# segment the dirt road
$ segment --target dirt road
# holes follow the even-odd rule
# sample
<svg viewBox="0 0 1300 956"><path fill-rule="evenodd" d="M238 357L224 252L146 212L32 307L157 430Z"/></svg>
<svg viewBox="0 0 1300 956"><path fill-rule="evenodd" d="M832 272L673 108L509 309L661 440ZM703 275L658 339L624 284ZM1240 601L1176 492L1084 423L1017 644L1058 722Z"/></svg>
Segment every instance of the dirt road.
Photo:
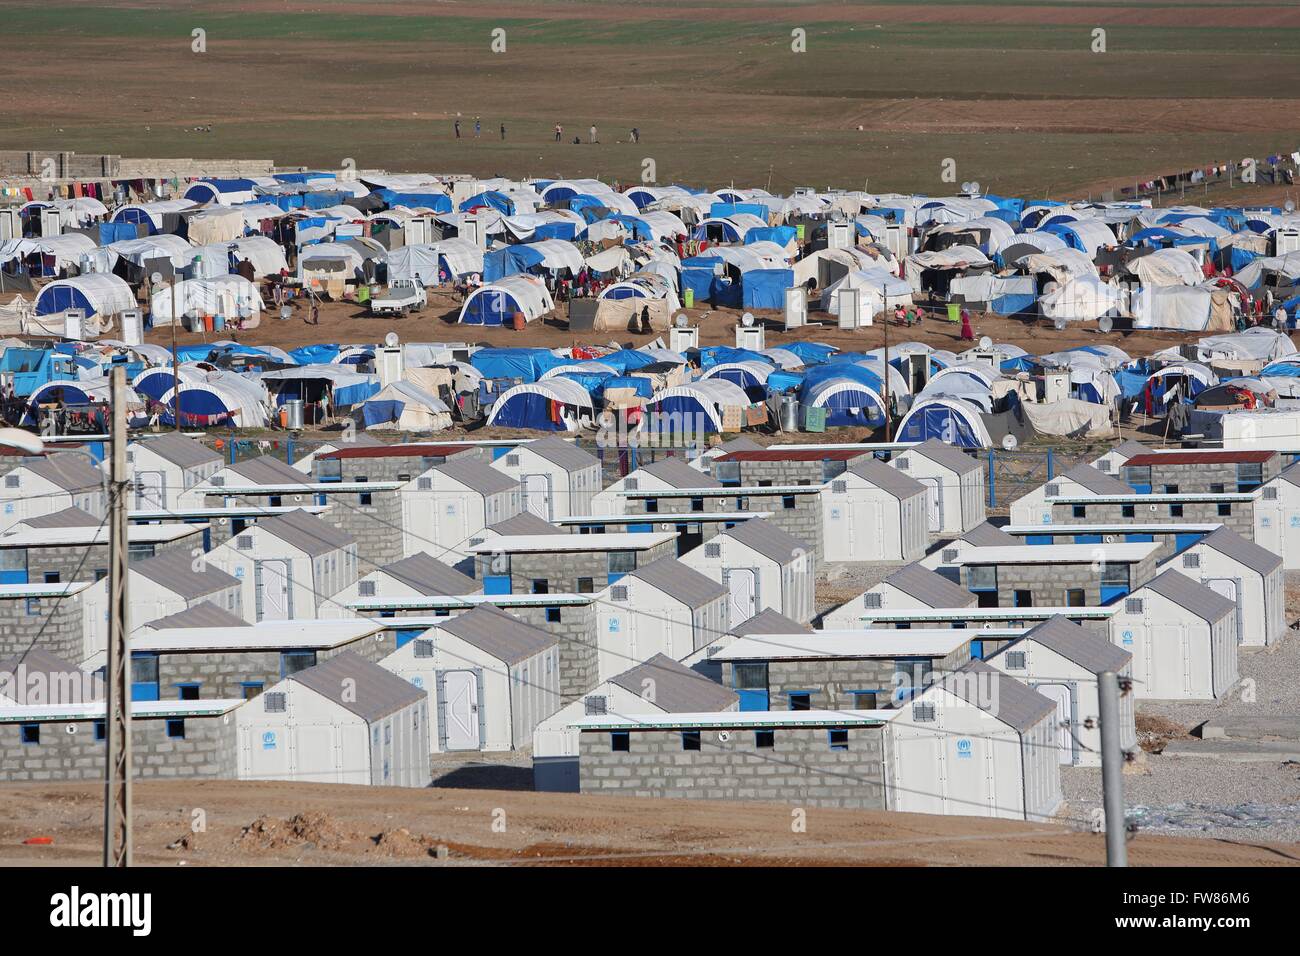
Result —
<svg viewBox="0 0 1300 956"><path fill-rule="evenodd" d="M1100 865L1105 857L1102 837L1057 825L810 808L805 833L792 833L792 808L786 805L625 798L459 789L408 790L283 783L148 781L135 784L137 865L376 865L409 864L482 865L844 865L925 866ZM0 865L93 865L101 852L102 785L89 783L0 786ZM1300 864L1300 848L1140 835L1130 845L1130 863L1140 866L1279 866ZM52 845L28 846L21 841L34 836L52 836ZM207 830L193 834L190 821L202 817ZM438 846L447 847L444 861L436 856Z"/></svg>

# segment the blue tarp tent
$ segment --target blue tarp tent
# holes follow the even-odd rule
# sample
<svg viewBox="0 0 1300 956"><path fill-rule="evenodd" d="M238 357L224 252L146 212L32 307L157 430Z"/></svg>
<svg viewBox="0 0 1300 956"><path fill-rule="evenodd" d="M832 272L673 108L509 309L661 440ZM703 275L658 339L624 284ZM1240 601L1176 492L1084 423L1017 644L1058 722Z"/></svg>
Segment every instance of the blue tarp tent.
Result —
<svg viewBox="0 0 1300 956"><path fill-rule="evenodd" d="M634 389L637 396L649 400L653 395L653 387L650 379L634 376L614 376L606 379L603 384L605 389Z"/></svg>
<svg viewBox="0 0 1300 956"><path fill-rule="evenodd" d="M744 244L746 245L761 241L770 241L784 247L797 238L797 228L789 226L777 226L775 227L757 227L749 231L744 238Z"/></svg>
<svg viewBox="0 0 1300 956"><path fill-rule="evenodd" d="M338 356L341 350L337 344L316 344L300 347L292 350L288 353L299 365L322 364L329 364Z"/></svg>
<svg viewBox="0 0 1300 956"><path fill-rule="evenodd" d="M725 346L710 346L699 349L699 361L701 370L706 371L716 364L756 361L770 365L774 364L770 357L760 352L756 351Z"/></svg>
<svg viewBox="0 0 1300 956"><path fill-rule="evenodd" d="M807 366L821 364L830 360L837 350L833 347L822 343L803 341L783 343L779 346L784 350L793 353Z"/></svg>
<svg viewBox="0 0 1300 956"><path fill-rule="evenodd" d="M507 216L515 216L515 203L506 194L493 190L479 193L460 203L458 208L460 212L468 212L479 207L489 207Z"/></svg>
<svg viewBox="0 0 1300 956"><path fill-rule="evenodd" d="M623 371L635 370L656 362L655 357L646 352L633 349L622 349L599 357L597 361Z"/></svg>
<svg viewBox="0 0 1300 956"><path fill-rule="evenodd" d="M737 214L748 214L767 222L768 209L765 205L758 203L734 202L735 203L715 202L710 205L709 217L717 219L728 218Z"/></svg>
<svg viewBox="0 0 1300 956"><path fill-rule="evenodd" d="M742 275L743 307L755 309L782 310L785 304L785 290L794 286L794 272L789 269L764 269L748 271Z"/></svg>
<svg viewBox="0 0 1300 956"><path fill-rule="evenodd" d="M526 244L509 246L484 254L483 278L486 283L491 283L510 275L526 272L530 269L543 263L544 259L541 253L529 248Z"/></svg>
<svg viewBox="0 0 1300 956"><path fill-rule="evenodd" d="M548 350L539 348L485 348L474 352L470 358L470 364L486 378L518 378L526 382L535 382L548 370L562 364L568 364L571 360L559 358Z"/></svg>
<svg viewBox="0 0 1300 956"><path fill-rule="evenodd" d="M428 193L398 192L387 189L376 190L376 195L383 199L388 207L404 206L410 208L428 208L439 214L449 213L453 211L453 205L449 197L441 193Z"/></svg>

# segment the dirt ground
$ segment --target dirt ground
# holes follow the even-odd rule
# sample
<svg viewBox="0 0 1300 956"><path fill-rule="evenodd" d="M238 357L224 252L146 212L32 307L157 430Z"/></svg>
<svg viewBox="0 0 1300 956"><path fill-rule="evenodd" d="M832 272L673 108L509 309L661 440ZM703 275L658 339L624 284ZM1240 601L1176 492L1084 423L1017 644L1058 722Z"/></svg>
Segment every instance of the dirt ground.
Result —
<svg viewBox="0 0 1300 956"><path fill-rule="evenodd" d="M775 804L661 800L480 790L435 789L421 790L243 782L147 781L134 785L136 865L632 865L759 866L772 865L973 866L1049 866L1100 865L1104 859L1103 837L1057 825L842 810L808 810L806 833L792 833L792 807ZM0 865L90 865L102 851L102 784L0 786ZM1287 866L1300 864L1295 847L1139 835L1129 846L1130 864L1137 866ZM50 845L23 845L36 835L54 838ZM204 831L193 832L193 820L202 819Z"/></svg>

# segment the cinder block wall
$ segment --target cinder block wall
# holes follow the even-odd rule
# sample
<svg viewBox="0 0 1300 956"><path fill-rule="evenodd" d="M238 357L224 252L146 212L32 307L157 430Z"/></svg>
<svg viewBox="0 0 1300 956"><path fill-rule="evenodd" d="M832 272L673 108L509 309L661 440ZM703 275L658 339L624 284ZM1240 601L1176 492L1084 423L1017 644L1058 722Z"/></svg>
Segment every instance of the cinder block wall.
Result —
<svg viewBox="0 0 1300 956"><path fill-rule="evenodd" d="M853 691L878 691L877 707L890 707L889 698L898 686L917 687L928 686L935 671L953 671L970 660L968 643L942 659L933 662L915 663L893 659L829 658L802 660L780 660L768 662L769 708L778 711L790 710L788 694L803 692L810 694L811 709L848 710L858 706ZM724 661L722 679L724 686L734 686L733 664Z"/></svg>
<svg viewBox="0 0 1300 956"><path fill-rule="evenodd" d="M605 551L583 552L531 552L510 554L510 569L512 594L532 594L534 580L547 580L550 593L578 593L578 578L591 578L593 587L599 591L607 585L609 573L609 552ZM634 552L637 568L642 567L660 558L676 556L676 541L667 541L648 549ZM480 581L499 573L491 568L495 557L490 554L479 554L476 559L475 577ZM583 537L580 541L589 541L591 537Z"/></svg>
<svg viewBox="0 0 1300 956"><path fill-rule="evenodd" d="M1254 501L1229 503L1230 514L1220 514L1219 503L1211 501L1190 501L1182 504L1182 516L1173 515L1169 502L1144 503L1139 501L1134 505L1133 517L1124 517L1122 504L1090 504L1086 506L1085 518L1074 518L1072 505L1056 504L1052 506L1053 525L1156 523L1188 523L1223 524L1250 540L1254 540ZM1151 504L1155 505L1155 511L1151 511Z"/></svg>
<svg viewBox="0 0 1300 956"><path fill-rule="evenodd" d="M82 593L34 599L14 598L0 601L0 659L21 653L34 646L73 663L79 663L84 657L84 630ZM34 643L39 635L39 643Z"/></svg>
<svg viewBox="0 0 1300 956"><path fill-rule="evenodd" d="M1102 570L1087 562L1054 564L1002 564L997 567L998 607L1015 607L1015 590L1029 590L1034 607L1058 607L1067 605L1067 592L1072 589L1083 589L1085 606L1097 606L1101 604L1101 590ZM1156 558L1154 553L1140 561L1130 564L1129 590L1135 590L1154 576ZM961 573L962 586L970 588L969 567L963 567Z"/></svg>
<svg viewBox="0 0 1300 956"><path fill-rule="evenodd" d="M60 582L87 581L95 580L97 572L101 571L107 574L110 562L109 546L105 545L93 545L88 548L57 546L27 548L28 580L33 583L43 583L46 573L58 573ZM172 541L156 543L153 556L175 553L178 559L184 558L188 563L190 549L202 547L203 541L201 532ZM84 562L81 557L86 554Z"/></svg>
<svg viewBox="0 0 1300 956"><path fill-rule="evenodd" d="M849 728L846 750L831 750L826 728L777 728L772 749L758 749L754 730L730 730L726 741L720 741L716 730L702 730L700 751L684 751L680 732L651 730L630 732L630 752L612 752L610 732L586 731L580 735L579 792L640 796L727 800L770 800L809 806L885 809L882 729L876 728Z"/></svg>
<svg viewBox="0 0 1300 956"><path fill-rule="evenodd" d="M185 718L185 739L169 738L166 733L166 719L136 717L132 722L132 772L139 778L182 778L186 777L233 778L237 776L237 722L222 715ZM0 723L0 781L102 780L105 772L106 743L94 740L94 720L42 722L39 744L22 744L19 723Z"/></svg>
<svg viewBox="0 0 1300 956"><path fill-rule="evenodd" d="M562 606L558 608L560 621L547 621L546 607L524 607L508 609L508 613L558 638L559 689L562 702L566 704L583 696L598 685L598 651L595 627L595 612L593 603L576 606Z"/></svg>

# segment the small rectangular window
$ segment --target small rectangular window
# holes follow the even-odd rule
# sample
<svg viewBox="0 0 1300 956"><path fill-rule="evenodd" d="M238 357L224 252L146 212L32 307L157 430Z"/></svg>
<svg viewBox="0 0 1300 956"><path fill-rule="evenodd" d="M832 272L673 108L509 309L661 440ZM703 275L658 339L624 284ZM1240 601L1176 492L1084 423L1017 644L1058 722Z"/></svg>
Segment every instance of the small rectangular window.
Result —
<svg viewBox="0 0 1300 956"><path fill-rule="evenodd" d="M1074 505L1072 508L1072 516L1077 519L1083 519L1087 517L1087 507L1084 505Z"/></svg>
<svg viewBox="0 0 1300 956"><path fill-rule="evenodd" d="M185 739L185 723L184 719L170 719L166 721L166 737L173 739Z"/></svg>
<svg viewBox="0 0 1300 956"><path fill-rule="evenodd" d="M1231 516L1232 512L1232 507L1231 503L1225 502L1220 502L1217 506L1217 512L1218 516Z"/></svg>
<svg viewBox="0 0 1300 956"><path fill-rule="evenodd" d="M1026 653L1023 651L1008 651L1006 654L1006 665L1009 670L1024 670L1026 666Z"/></svg>
<svg viewBox="0 0 1300 956"><path fill-rule="evenodd" d="M713 559L721 558L721 543L709 543L705 545L705 557Z"/></svg>
<svg viewBox="0 0 1300 956"><path fill-rule="evenodd" d="M1047 484L1045 493L1048 498L1060 497L1060 488L1058 484L1052 483Z"/></svg>
<svg viewBox="0 0 1300 956"><path fill-rule="evenodd" d="M847 493L847 482L843 480L839 480L832 482L832 494L842 495Z"/></svg>
<svg viewBox="0 0 1300 956"><path fill-rule="evenodd" d="M40 724L36 723L25 723L20 726L20 740L23 745L40 745Z"/></svg>
<svg viewBox="0 0 1300 956"><path fill-rule="evenodd" d="M869 609L880 609L882 606L882 594L874 592L869 592L863 595L864 601L864 608Z"/></svg>
<svg viewBox="0 0 1300 956"><path fill-rule="evenodd" d="M614 585L611 590L611 599L616 602L626 602L628 599L628 588L624 585Z"/></svg>
<svg viewBox="0 0 1300 956"><path fill-rule="evenodd" d="M416 639L414 642L413 656L418 659L428 659L434 657L434 643L432 639Z"/></svg>
<svg viewBox="0 0 1300 956"><path fill-rule="evenodd" d="M774 730L760 730L755 732L755 745L757 749L774 749Z"/></svg>
<svg viewBox="0 0 1300 956"><path fill-rule="evenodd" d="M1180 518L1184 516L1184 506L1181 504L1170 504L1170 516L1173 517Z"/></svg>
<svg viewBox="0 0 1300 956"><path fill-rule="evenodd" d="M943 549L942 556L942 561L945 563L951 563L958 557L958 549L953 548Z"/></svg>
<svg viewBox="0 0 1300 956"><path fill-rule="evenodd" d="M594 580L590 577L579 577L577 580L577 592L583 594L594 593ZM623 591L627 592L625 586Z"/></svg>
<svg viewBox="0 0 1300 956"><path fill-rule="evenodd" d="M505 456L505 463L507 467L518 467L520 464L520 454L509 454Z"/></svg>
<svg viewBox="0 0 1300 956"><path fill-rule="evenodd" d="M789 709L792 711L808 711L812 709L811 704L811 694L807 692L789 693Z"/></svg>
<svg viewBox="0 0 1300 956"><path fill-rule="evenodd" d="M639 490L639 479L628 477L630 478L625 479L624 485L624 489L628 491L635 491Z"/></svg>
<svg viewBox="0 0 1300 956"><path fill-rule="evenodd" d="M902 457L896 460L896 466L898 470L906 472L910 467L910 462L906 457Z"/></svg>
<svg viewBox="0 0 1300 956"><path fill-rule="evenodd" d="M376 593L376 582L372 580L363 580L358 582L359 594L362 597L373 597Z"/></svg>
<svg viewBox="0 0 1300 956"><path fill-rule="evenodd" d="M271 692L263 695L264 708L264 712L269 713L282 713L286 711L287 707L287 701L285 692Z"/></svg>
<svg viewBox="0 0 1300 956"><path fill-rule="evenodd" d="M432 479L428 477L420 477L417 481L417 489L421 491L427 491L432 490Z"/></svg>
<svg viewBox="0 0 1300 956"><path fill-rule="evenodd" d="M848 730L845 728L832 728L828 730L828 742L831 750L848 750Z"/></svg>
<svg viewBox="0 0 1300 956"><path fill-rule="evenodd" d="M609 574L624 574L634 571L637 566L637 556L635 551L625 550L627 551L612 551L608 553L608 562L607 566Z"/></svg>
<svg viewBox="0 0 1300 956"><path fill-rule="evenodd" d="M562 613L560 607L547 607L545 610L545 618L547 623L562 623Z"/></svg>
<svg viewBox="0 0 1300 956"><path fill-rule="evenodd" d="M1135 506L1131 504L1121 505L1121 515L1125 518L1135 518Z"/></svg>
<svg viewBox="0 0 1300 956"><path fill-rule="evenodd" d="M936 718L935 705L930 703L917 702L912 705L912 716L915 723L935 722Z"/></svg>
<svg viewBox="0 0 1300 956"><path fill-rule="evenodd" d="M1086 606L1086 595L1084 589L1068 589L1066 592L1066 606L1075 607L1079 607Z"/></svg>
<svg viewBox="0 0 1300 956"><path fill-rule="evenodd" d="M697 513L704 512L705 508L703 497L694 497L690 499L690 510Z"/></svg>
<svg viewBox="0 0 1300 956"><path fill-rule="evenodd" d="M251 550L253 546L253 540L251 535L237 537L237 548L240 550Z"/></svg>
<svg viewBox="0 0 1300 956"><path fill-rule="evenodd" d="M602 695L595 695L584 698L584 707L585 715L590 716L601 716L607 714L607 698Z"/></svg>
<svg viewBox="0 0 1300 956"><path fill-rule="evenodd" d="M630 734L627 732L611 732L611 750L614 752L630 752Z"/></svg>
<svg viewBox="0 0 1300 956"><path fill-rule="evenodd" d="M865 710L875 710L878 706L878 691L853 691L852 694L854 701L854 709Z"/></svg>
<svg viewBox="0 0 1300 956"><path fill-rule="evenodd" d="M102 742L106 740L106 722L103 720L97 720L93 722L93 739L97 742Z"/></svg>
<svg viewBox="0 0 1300 956"><path fill-rule="evenodd" d="M1140 598L1128 598L1125 602L1125 614L1144 614L1144 599Z"/></svg>
<svg viewBox="0 0 1300 956"><path fill-rule="evenodd" d="M659 500L656 498L648 498L644 500L644 512L650 514L655 514L659 512Z"/></svg>
<svg viewBox="0 0 1300 956"><path fill-rule="evenodd" d="M5 475L5 487L11 489L20 487L20 475L15 474Z"/></svg>
<svg viewBox="0 0 1300 956"><path fill-rule="evenodd" d="M997 591L997 565L971 565L967 567L968 579L969 590Z"/></svg>
<svg viewBox="0 0 1300 956"><path fill-rule="evenodd" d="M701 748L701 735L699 731L682 731L682 749L685 751L699 751Z"/></svg>
<svg viewBox="0 0 1300 956"><path fill-rule="evenodd" d="M1271 500L1269 501L1277 500L1278 496L1278 488L1273 486L1269 486L1264 488L1262 496L1264 500Z"/></svg>
<svg viewBox="0 0 1300 956"><path fill-rule="evenodd" d="M792 510L796 508L796 495L786 495L782 497L782 506L784 510Z"/></svg>
<svg viewBox="0 0 1300 956"><path fill-rule="evenodd" d="M1182 563L1184 568L1189 569L1199 569L1201 565L1199 553L1188 553L1183 555L1183 559Z"/></svg>

